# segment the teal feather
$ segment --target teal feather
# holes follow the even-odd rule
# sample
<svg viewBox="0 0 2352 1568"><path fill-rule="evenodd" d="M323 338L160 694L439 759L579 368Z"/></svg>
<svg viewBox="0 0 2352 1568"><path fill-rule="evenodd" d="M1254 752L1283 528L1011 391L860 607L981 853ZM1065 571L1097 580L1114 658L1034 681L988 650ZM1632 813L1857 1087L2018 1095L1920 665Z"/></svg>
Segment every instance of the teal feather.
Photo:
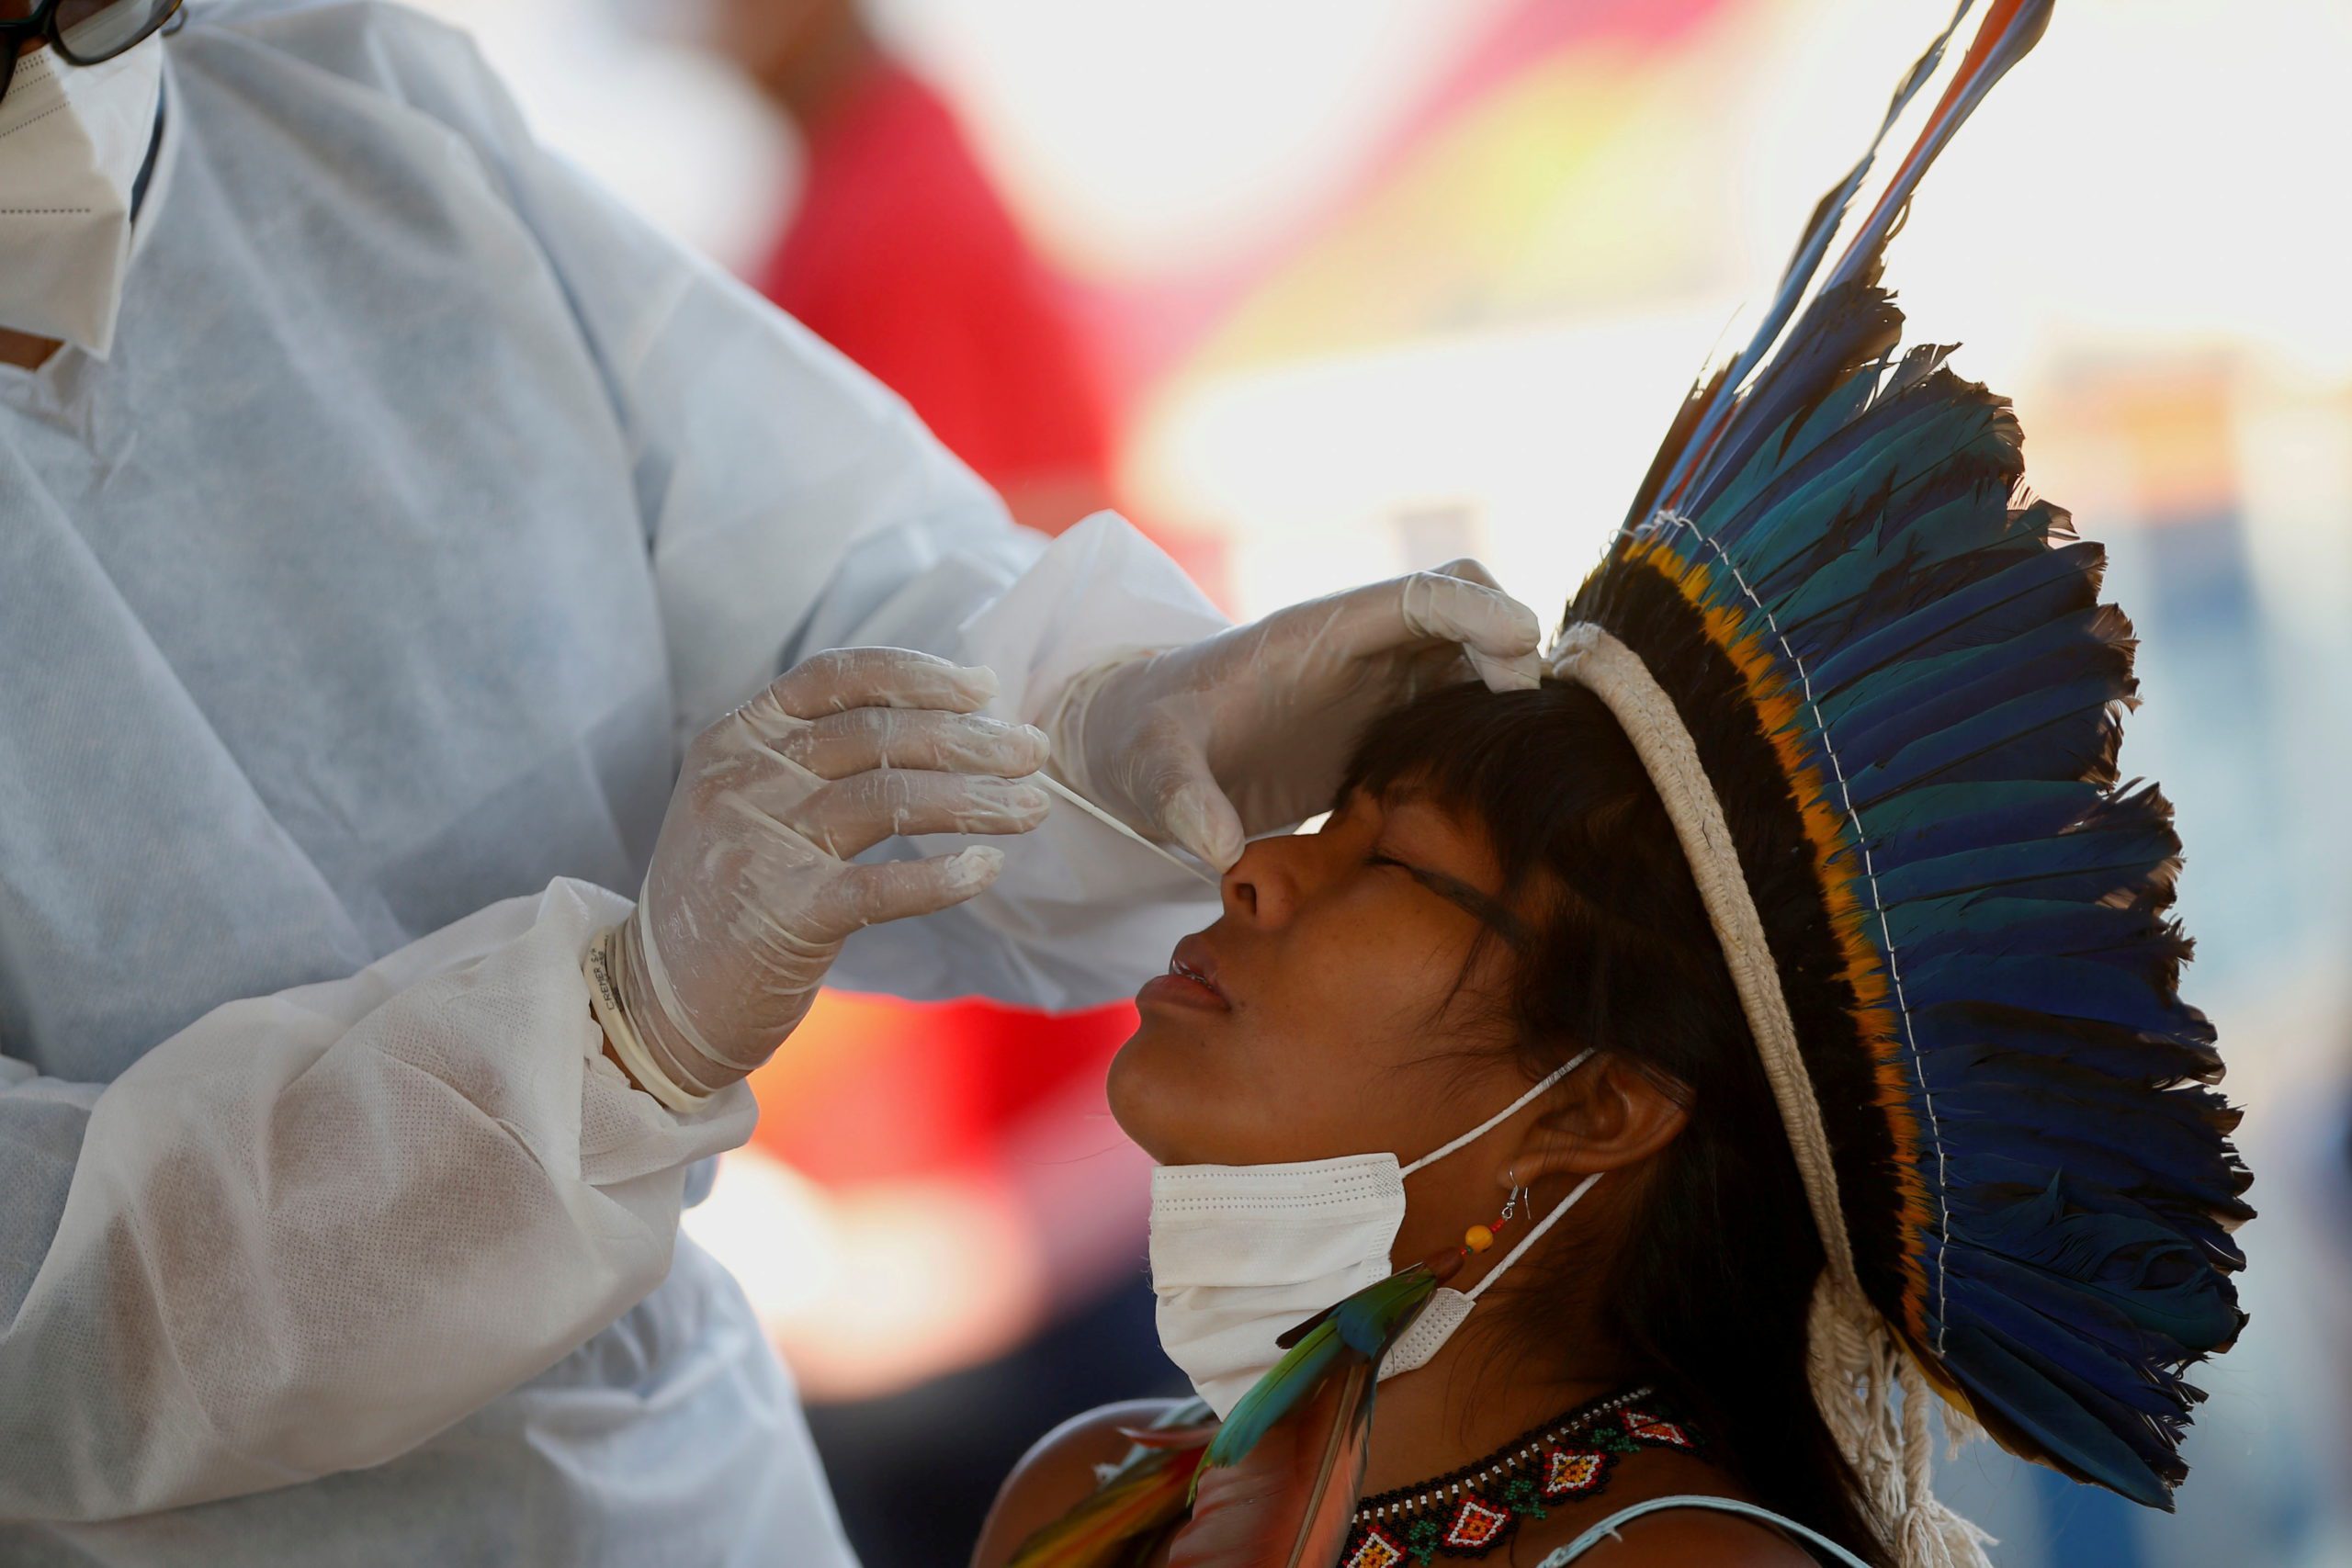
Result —
<svg viewBox="0 0 2352 1568"><path fill-rule="evenodd" d="M1948 647L1997 643L2018 627L2037 625L2052 615L2095 603L2101 551L2094 543L2074 542L2027 547L2012 554L1993 571L1951 592L1926 596L1912 605L1891 605L1878 613L1883 623L1847 637L1840 645L1819 653L1810 660L1816 697L1836 697L1876 673L1903 671L1915 660L1934 656ZM2042 538L2057 537L2056 517L2046 508Z"/></svg>
<svg viewBox="0 0 2352 1568"><path fill-rule="evenodd" d="M1205 1466L1238 1464L1271 1428L1296 1410L1331 1371L1351 1359L1378 1364L1390 1347L1410 1327L1438 1286L1439 1275L1426 1262L1397 1272L1359 1292L1292 1331L1296 1337L1283 1357L1232 1409L1208 1449Z"/></svg>
<svg viewBox="0 0 2352 1568"><path fill-rule="evenodd" d="M1210 1442L1193 1479L1193 1517L1169 1544L1169 1568L1329 1568L1342 1551L1361 1488L1374 1410L1379 1367L1389 1350L1425 1309L1438 1286L1459 1268L1463 1255L1447 1251L1366 1287L1283 1336L1285 1354L1236 1405Z"/></svg>

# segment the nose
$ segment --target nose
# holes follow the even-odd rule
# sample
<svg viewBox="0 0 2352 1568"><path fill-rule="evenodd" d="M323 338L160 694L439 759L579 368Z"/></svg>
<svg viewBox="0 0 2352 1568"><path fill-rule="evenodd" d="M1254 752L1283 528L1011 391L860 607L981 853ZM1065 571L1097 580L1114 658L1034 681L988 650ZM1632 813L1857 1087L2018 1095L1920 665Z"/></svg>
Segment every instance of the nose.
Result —
<svg viewBox="0 0 2352 1568"><path fill-rule="evenodd" d="M1222 879L1223 900L1227 912L1246 923L1265 927L1278 926L1290 919L1303 901L1326 879L1332 844L1325 834L1278 834L1250 840L1240 857Z"/></svg>

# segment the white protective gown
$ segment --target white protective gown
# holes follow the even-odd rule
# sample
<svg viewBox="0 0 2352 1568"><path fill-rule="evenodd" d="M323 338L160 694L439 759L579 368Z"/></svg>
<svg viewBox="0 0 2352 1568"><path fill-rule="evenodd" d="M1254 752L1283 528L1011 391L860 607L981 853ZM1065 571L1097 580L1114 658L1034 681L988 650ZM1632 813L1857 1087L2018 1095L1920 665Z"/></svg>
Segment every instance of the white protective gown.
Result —
<svg viewBox="0 0 2352 1568"><path fill-rule="evenodd" d="M729 1279L675 1233L689 1166L744 1138L753 1108L741 1086L684 1119L627 1087L599 1054L578 964L590 933L622 918L649 856L684 739L803 656L831 645L902 644L997 669L1007 716L1033 716L1073 670L1117 647L1190 640L1224 624L1166 559L1109 517L1045 546L1020 531L890 395L713 268L663 241L540 147L461 36L382 4L220 0L166 42L167 133L110 359L67 349L38 373L0 369L0 1563L841 1565L850 1561L789 1386ZM999 887L968 907L853 938L834 976L850 987L1071 1007L1118 996L1204 915L1199 887L1073 812L1013 843Z"/></svg>

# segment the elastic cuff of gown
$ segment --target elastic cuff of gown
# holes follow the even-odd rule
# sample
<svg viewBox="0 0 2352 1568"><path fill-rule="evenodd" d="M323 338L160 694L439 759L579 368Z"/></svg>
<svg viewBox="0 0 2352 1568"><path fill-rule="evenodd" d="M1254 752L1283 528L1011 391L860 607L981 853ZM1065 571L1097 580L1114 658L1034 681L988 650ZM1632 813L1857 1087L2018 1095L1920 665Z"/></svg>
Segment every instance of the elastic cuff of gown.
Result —
<svg viewBox="0 0 2352 1568"><path fill-rule="evenodd" d="M589 986L592 1011L621 1063L637 1083L669 1109L679 1113L692 1113L708 1101L710 1093L695 1091L676 1082L660 1066L631 1024L611 976L610 950L622 927L615 926L597 933L590 942L582 969Z"/></svg>

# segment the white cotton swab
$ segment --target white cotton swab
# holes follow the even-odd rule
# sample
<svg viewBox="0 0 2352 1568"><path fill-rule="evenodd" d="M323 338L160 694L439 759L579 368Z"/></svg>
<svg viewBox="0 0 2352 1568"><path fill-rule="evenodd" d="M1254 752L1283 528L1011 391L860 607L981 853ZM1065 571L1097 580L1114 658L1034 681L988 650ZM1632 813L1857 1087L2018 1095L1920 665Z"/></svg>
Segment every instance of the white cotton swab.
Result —
<svg viewBox="0 0 2352 1568"><path fill-rule="evenodd" d="M1213 887L1221 887L1221 878L1206 868L1143 836L1120 819L1048 774L1042 772L1033 776L1051 792L1129 840Z"/></svg>

